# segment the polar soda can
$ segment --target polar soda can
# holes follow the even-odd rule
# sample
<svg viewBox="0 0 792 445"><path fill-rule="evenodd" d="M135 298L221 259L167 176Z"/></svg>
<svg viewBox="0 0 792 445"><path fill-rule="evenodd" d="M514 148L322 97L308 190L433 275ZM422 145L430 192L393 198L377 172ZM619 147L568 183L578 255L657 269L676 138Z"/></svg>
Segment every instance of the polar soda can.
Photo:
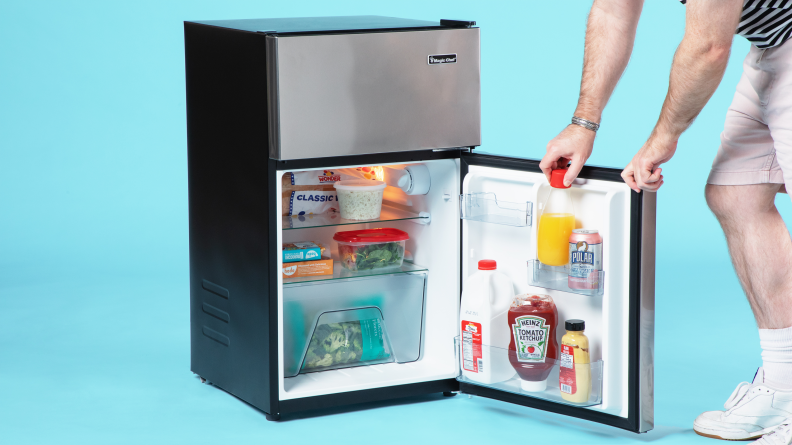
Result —
<svg viewBox="0 0 792 445"><path fill-rule="evenodd" d="M568 286L572 289L599 289L599 273L602 269L602 239L597 230L585 229L574 229L569 239L569 263Z"/></svg>

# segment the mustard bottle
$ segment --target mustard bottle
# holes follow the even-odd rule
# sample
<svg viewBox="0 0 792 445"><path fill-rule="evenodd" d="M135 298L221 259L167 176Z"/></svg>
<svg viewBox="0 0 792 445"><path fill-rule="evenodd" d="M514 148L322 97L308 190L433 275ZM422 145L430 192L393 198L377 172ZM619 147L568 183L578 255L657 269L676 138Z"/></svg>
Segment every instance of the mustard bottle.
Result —
<svg viewBox="0 0 792 445"><path fill-rule="evenodd" d="M565 322L566 333L561 340L559 386L563 399L575 403L586 403L591 395L591 370L589 350L589 341L584 333L585 327L585 321L577 319L570 319Z"/></svg>

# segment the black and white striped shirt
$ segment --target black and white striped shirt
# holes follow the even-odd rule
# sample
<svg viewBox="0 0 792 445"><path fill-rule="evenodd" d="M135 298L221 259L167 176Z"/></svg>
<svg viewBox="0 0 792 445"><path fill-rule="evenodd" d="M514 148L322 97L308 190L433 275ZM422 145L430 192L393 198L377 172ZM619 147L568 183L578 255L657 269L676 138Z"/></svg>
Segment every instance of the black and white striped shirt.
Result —
<svg viewBox="0 0 792 445"><path fill-rule="evenodd" d="M765 49L779 46L792 36L792 0L745 0L741 17L736 33L746 38L758 48ZM684 4L687 0L680 0Z"/></svg>

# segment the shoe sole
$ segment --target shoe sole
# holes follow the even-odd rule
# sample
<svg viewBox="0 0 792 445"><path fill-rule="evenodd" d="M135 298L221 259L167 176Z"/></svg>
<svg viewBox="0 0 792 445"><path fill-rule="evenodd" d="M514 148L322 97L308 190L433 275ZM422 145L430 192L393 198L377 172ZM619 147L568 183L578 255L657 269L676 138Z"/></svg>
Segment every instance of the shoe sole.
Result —
<svg viewBox="0 0 792 445"><path fill-rule="evenodd" d="M708 434L697 431L694 428L694 432L698 435L709 438L730 441L742 441L755 440L763 436L759 435L745 438L724 438L720 436L713 434Z"/></svg>

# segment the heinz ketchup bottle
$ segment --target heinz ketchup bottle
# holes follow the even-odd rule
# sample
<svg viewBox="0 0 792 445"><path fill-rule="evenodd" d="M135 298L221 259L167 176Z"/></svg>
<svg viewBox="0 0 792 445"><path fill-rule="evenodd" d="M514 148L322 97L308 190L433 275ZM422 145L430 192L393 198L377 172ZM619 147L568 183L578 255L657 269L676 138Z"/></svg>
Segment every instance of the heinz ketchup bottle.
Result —
<svg viewBox="0 0 792 445"><path fill-rule="evenodd" d="M544 391L547 386L547 379L558 357L558 343L556 339L556 331L558 320L558 312L553 300L549 295L522 294L515 296L508 313L508 321L511 332L511 337L509 347L509 361L522 380L521 386L524 391L539 392Z"/></svg>

